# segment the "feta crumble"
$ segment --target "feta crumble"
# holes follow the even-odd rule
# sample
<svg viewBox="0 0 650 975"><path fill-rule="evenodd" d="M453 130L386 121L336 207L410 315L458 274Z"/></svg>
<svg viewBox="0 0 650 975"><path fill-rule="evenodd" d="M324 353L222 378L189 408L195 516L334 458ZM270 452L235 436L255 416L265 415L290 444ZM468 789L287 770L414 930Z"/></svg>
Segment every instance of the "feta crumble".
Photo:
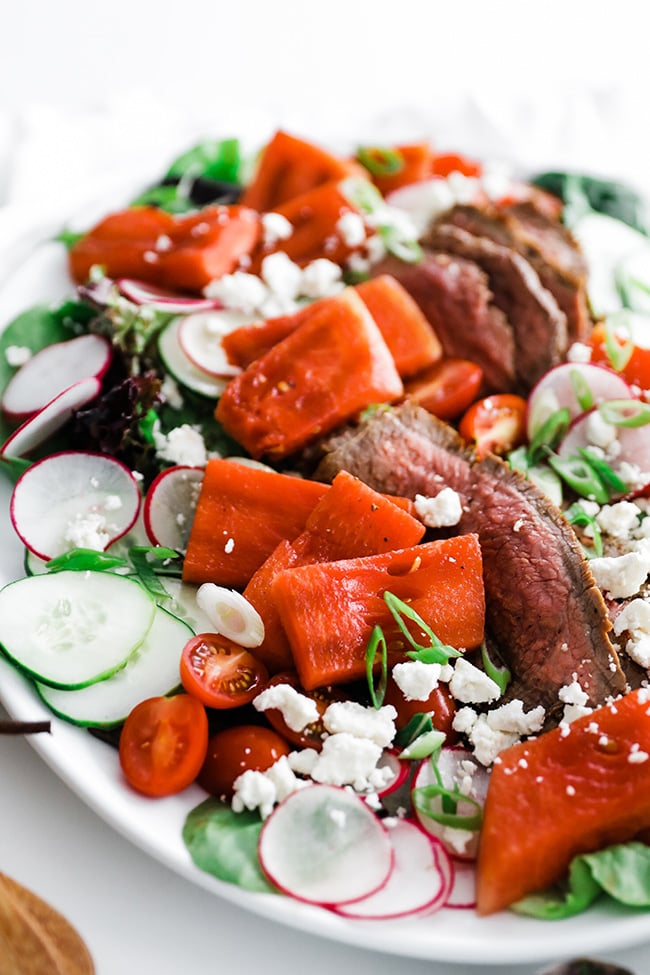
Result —
<svg viewBox="0 0 650 975"><path fill-rule="evenodd" d="M364 706L353 701L337 701L330 704L323 715L323 724L327 731L333 734L344 733L351 735L358 739L369 740L381 748L389 746L395 735L395 720L397 713L393 705L386 705L378 709Z"/></svg>
<svg viewBox="0 0 650 975"><path fill-rule="evenodd" d="M422 522L429 527L450 527L458 524L462 516L462 506L460 496L451 488L445 487L434 497L429 497L417 494L415 498L415 511Z"/></svg>
<svg viewBox="0 0 650 975"><path fill-rule="evenodd" d="M301 694L288 683L279 683L268 687L253 699L253 706L260 712L270 709L277 709L281 711L284 720L289 728L297 732L301 732L310 724L318 720L319 712L315 701L305 695Z"/></svg>
<svg viewBox="0 0 650 975"><path fill-rule="evenodd" d="M441 680L449 680L453 672L451 668L446 665L424 663L418 660L412 660L396 664L392 670L392 677L407 701L426 701L432 692L438 685Z"/></svg>
<svg viewBox="0 0 650 975"><path fill-rule="evenodd" d="M451 693L456 700L466 704L477 703L489 703L498 699L501 694L499 686L483 671L461 656L455 663L453 673L449 682Z"/></svg>
<svg viewBox="0 0 650 975"><path fill-rule="evenodd" d="M9 366L16 368L18 368L25 364L31 358L32 354L31 350L27 346L10 345L5 350L5 358Z"/></svg>
<svg viewBox="0 0 650 975"><path fill-rule="evenodd" d="M173 464L194 467L206 467L208 455L202 433L187 423L173 429L166 435L161 432L159 421L157 422L152 431L157 457Z"/></svg>

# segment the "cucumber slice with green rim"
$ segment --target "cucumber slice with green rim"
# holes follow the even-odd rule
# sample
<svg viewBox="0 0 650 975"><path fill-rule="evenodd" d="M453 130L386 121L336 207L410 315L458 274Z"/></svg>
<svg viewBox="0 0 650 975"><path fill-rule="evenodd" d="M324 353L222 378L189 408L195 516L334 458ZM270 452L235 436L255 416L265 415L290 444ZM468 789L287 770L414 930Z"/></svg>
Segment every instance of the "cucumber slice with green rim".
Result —
<svg viewBox="0 0 650 975"><path fill-rule="evenodd" d="M189 626L162 608L157 608L153 623L143 643L129 659L124 667L108 678L83 688L74 690L57 689L37 682L36 687L45 704L58 716L74 724L90 727L111 727L124 721L131 710L140 702L150 697L166 695L174 691L180 684L179 663L183 646L193 634Z"/></svg>
<svg viewBox="0 0 650 975"><path fill-rule="evenodd" d="M152 624L156 606L149 593L138 583L110 572L85 571L63 571L28 577L9 584L0 591L0 642L7 656L24 671L41 682L57 687L80 688L106 678L121 668L144 640Z"/></svg>

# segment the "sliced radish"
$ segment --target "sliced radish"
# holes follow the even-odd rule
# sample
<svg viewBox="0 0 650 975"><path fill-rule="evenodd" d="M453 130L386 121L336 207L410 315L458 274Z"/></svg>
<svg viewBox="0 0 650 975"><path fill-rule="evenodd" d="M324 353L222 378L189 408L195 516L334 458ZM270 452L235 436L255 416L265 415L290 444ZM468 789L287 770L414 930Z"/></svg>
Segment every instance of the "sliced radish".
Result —
<svg viewBox="0 0 650 975"><path fill-rule="evenodd" d="M386 883L375 893L350 905L336 905L333 909L337 913L350 918L382 920L432 912L445 906L452 887L453 871L449 856L440 842L423 831L416 823L406 820L396 820L390 826L386 824L388 835L394 851L394 866Z"/></svg>
<svg viewBox="0 0 650 975"><path fill-rule="evenodd" d="M478 763L471 753L462 747L448 746L441 749L437 761L437 768L443 787L449 790L456 789L482 807L485 801L489 779L489 774L486 768ZM468 830L442 825L419 808L415 800L413 804L418 821L426 831L440 840L451 855L460 859L473 860L477 854L479 835L478 830ZM424 759L416 772L413 784L413 795L421 788L438 784L438 780L430 760ZM461 816L471 816L477 812L474 803L460 799L457 804L457 813ZM442 813L442 800L438 796L428 799L429 809L435 813Z"/></svg>
<svg viewBox="0 0 650 975"><path fill-rule="evenodd" d="M453 868L453 877L452 886L445 906L458 909L472 909L476 907L476 875L474 863L455 859L452 864Z"/></svg>
<svg viewBox="0 0 650 975"><path fill-rule="evenodd" d="M231 377L241 372L240 368L230 363L221 343L222 338L240 326L250 324L257 319L253 316L231 310L224 310L199 313L188 315L181 322L178 333L180 347L193 365L215 377Z"/></svg>
<svg viewBox="0 0 650 975"><path fill-rule="evenodd" d="M224 378L217 378L194 365L188 358L182 349L179 342L179 331L182 322L182 318L176 318L165 328L160 333L158 343L159 352L168 371L178 382L201 395L216 400L223 392L227 384L228 380Z"/></svg>
<svg viewBox="0 0 650 975"><path fill-rule="evenodd" d="M0 455L7 457L23 457L47 440L54 433L64 426L71 418L74 412L93 400L101 391L101 381L93 376L75 383L57 395L44 407L26 420L10 435L0 449Z"/></svg>
<svg viewBox="0 0 650 975"><path fill-rule="evenodd" d="M128 468L114 458L100 454L70 451L51 455L27 468L15 484L10 503L10 516L15 530L27 548L42 559L50 559L74 548L94 548L100 551L130 530L137 519L140 506L140 494L137 482Z"/></svg>
<svg viewBox="0 0 650 975"><path fill-rule="evenodd" d="M193 312L208 311L224 307L221 302L215 299L185 297L166 290L155 288L147 283L128 278L122 278L116 282L121 294L136 305L147 305L157 310L174 314L189 314Z"/></svg>
<svg viewBox="0 0 650 975"><path fill-rule="evenodd" d="M15 420L25 419L41 410L54 398L80 380L92 377L100 380L110 365L112 357L112 346L105 337L93 334L86 334L73 339L48 346L35 354L14 375L6 386L2 399L2 408L6 415Z"/></svg>
<svg viewBox="0 0 650 975"><path fill-rule="evenodd" d="M378 793L381 798L390 795L396 791L405 783L409 776L410 767L408 762L399 759L397 751L385 750L381 758L378 763L379 768L389 767L393 773L393 777Z"/></svg>
<svg viewBox="0 0 650 975"><path fill-rule="evenodd" d="M184 553L187 547L197 502L204 473L203 469L184 466L175 466L162 471L152 483L146 495L143 509L145 529L149 538L153 544L168 547Z"/></svg>
<svg viewBox="0 0 650 975"><path fill-rule="evenodd" d="M385 884L392 869L394 854L387 832L379 820L356 794L338 787L314 784L293 793L278 806L264 823L259 840L259 858L263 870L273 884L299 900L324 906L347 904L368 896Z"/></svg>
<svg viewBox="0 0 650 975"><path fill-rule="evenodd" d="M609 465L618 472L624 462L634 466L642 473L650 474L650 430L647 425L635 427L618 426L614 428L617 445L616 456L608 460ZM573 423L557 450L560 457L565 458L578 454L579 450L594 444L594 415L597 411L593 410L578 417ZM640 478L644 482L650 478ZM634 488L641 485L630 485Z"/></svg>
<svg viewBox="0 0 650 975"><path fill-rule="evenodd" d="M586 409L612 399L631 399L633 395L629 386L621 376L607 367L589 363L565 363L550 370L540 379L531 392L528 400L527 419L527 436L530 441L549 417L560 409L567 408L572 419L583 413ZM590 402L580 401L584 394Z"/></svg>

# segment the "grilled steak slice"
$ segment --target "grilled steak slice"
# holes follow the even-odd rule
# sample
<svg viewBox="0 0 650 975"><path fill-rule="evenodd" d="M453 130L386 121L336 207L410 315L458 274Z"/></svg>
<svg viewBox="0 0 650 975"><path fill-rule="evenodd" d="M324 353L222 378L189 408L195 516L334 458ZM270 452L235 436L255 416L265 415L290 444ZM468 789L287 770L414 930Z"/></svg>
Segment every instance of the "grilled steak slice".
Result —
<svg viewBox="0 0 650 975"><path fill-rule="evenodd" d="M541 283L554 297L559 307L566 315L569 341L583 341L589 335L592 325L586 293L586 267L578 245L563 225L542 213L531 202L522 202L503 209L491 205L483 206L457 205L443 217L443 222L457 226L475 236L486 237L496 243L513 248L526 258L538 273Z"/></svg>
<svg viewBox="0 0 650 975"><path fill-rule="evenodd" d="M529 262L512 248L497 244L485 237L477 237L452 224L441 223L432 225L422 244L429 250L453 254L476 262L487 273L495 304L503 311L513 328L515 347L515 364L520 392L527 392L546 371L563 360L569 344L566 318L553 296L542 284L537 273Z"/></svg>
<svg viewBox="0 0 650 975"><path fill-rule="evenodd" d="M487 276L475 262L451 255L427 253L419 264L409 264L394 258L388 258L372 270L374 274L390 274L398 280L414 299L438 336L446 356L470 359L482 367L488 391L507 391L516 387L513 331L503 312L492 303L492 295Z"/></svg>
<svg viewBox="0 0 650 975"><path fill-rule="evenodd" d="M509 696L519 697L529 709L541 703L546 709L548 726L560 719L563 707L558 696L560 688L576 678L594 706L625 690L625 680L608 634L611 625L604 602L574 535L559 511L535 486L494 456L479 461L450 427L410 403L397 408L369 416L361 425L331 440L316 475L329 480L342 468L355 475L379 491L412 497L419 493L434 497L443 486L449 486L460 494L464 511L458 531L478 533L483 555L488 628L514 676Z"/></svg>

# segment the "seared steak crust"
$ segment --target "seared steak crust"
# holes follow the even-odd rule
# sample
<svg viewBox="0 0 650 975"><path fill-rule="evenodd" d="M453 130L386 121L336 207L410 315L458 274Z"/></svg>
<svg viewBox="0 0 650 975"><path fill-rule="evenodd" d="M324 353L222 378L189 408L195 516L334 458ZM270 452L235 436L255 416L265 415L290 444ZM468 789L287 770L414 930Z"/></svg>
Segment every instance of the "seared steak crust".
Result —
<svg viewBox="0 0 650 975"><path fill-rule="evenodd" d="M503 312L492 303L493 298L487 275L475 262L449 254L427 253L419 264L407 264L395 258L386 259L373 270L375 274L390 273L410 293L432 326L442 345L446 356L470 359L482 367L487 391L506 391L516 388L514 336L511 326Z"/></svg>
<svg viewBox="0 0 650 975"><path fill-rule="evenodd" d="M520 391L526 393L548 369L560 363L565 356L569 343L566 317L553 296L542 284L533 266L513 248L496 243L486 237L476 236L450 223L433 224L423 241L424 248L432 251L449 253L475 262L487 273L495 304L505 314L513 329L515 352L515 366Z"/></svg>
<svg viewBox="0 0 650 975"><path fill-rule="evenodd" d="M528 709L542 703L546 710L549 725L561 718L562 706L558 694L561 687L577 679L594 707L625 690L625 679L607 632L611 627L605 604L575 537L559 510L534 486L496 457L479 460L448 426L410 403L369 417L360 426L330 440L316 476L328 480L343 468L378 490L414 498L417 493L434 497L442 487L449 486L460 494L464 512L458 531L478 533L483 554L488 630L514 674L509 696L521 698Z"/></svg>

